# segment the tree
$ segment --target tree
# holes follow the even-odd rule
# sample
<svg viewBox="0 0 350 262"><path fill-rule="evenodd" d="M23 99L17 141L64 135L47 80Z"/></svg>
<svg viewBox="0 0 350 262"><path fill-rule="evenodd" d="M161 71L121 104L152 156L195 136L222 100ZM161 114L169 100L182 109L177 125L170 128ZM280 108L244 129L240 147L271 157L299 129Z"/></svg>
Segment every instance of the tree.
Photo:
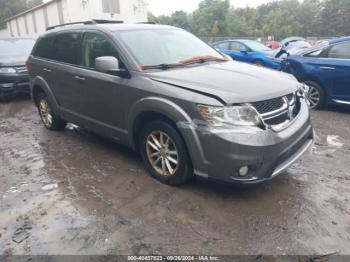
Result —
<svg viewBox="0 0 350 262"><path fill-rule="evenodd" d="M0 24L4 24L6 20L7 19L17 14L42 3L42 0L28 0L30 1L24 0L0 0Z"/></svg>
<svg viewBox="0 0 350 262"><path fill-rule="evenodd" d="M191 28L194 33L201 36L206 36L210 34L213 27L216 22L218 22L219 31L217 35L226 35L228 32L226 23L225 19L228 14L230 7L229 0L204 0L199 4L199 8L193 12L191 23Z"/></svg>
<svg viewBox="0 0 350 262"><path fill-rule="evenodd" d="M337 36L350 35L350 0L324 0L322 9L321 14L322 26L323 34L327 36Z"/></svg>
<svg viewBox="0 0 350 262"><path fill-rule="evenodd" d="M162 16L158 17L150 16L150 21L177 26L186 29L199 36L214 36L241 37L259 37L271 35L278 39L296 35L305 37L310 36L335 36L350 35L350 0L279 0L269 3L261 5L256 8L240 8L234 9L228 0L203 0L199 5L198 9L190 14L180 11L175 12L170 16Z"/></svg>
<svg viewBox="0 0 350 262"><path fill-rule="evenodd" d="M216 37L214 36L218 36L219 31L220 33L219 22L217 21L216 20L211 31L211 36Z"/></svg>

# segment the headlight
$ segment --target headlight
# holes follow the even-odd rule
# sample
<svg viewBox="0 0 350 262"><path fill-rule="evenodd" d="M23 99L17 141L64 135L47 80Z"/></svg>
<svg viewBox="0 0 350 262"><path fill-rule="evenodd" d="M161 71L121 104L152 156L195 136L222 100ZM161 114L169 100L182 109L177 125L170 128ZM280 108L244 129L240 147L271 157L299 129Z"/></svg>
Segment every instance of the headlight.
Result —
<svg viewBox="0 0 350 262"><path fill-rule="evenodd" d="M297 92L297 94L298 96L304 98L306 102L309 107L311 105L308 99L309 86L303 83L301 83L299 88Z"/></svg>
<svg viewBox="0 0 350 262"><path fill-rule="evenodd" d="M297 92L298 95L304 97L306 97L306 95L309 91L309 86L303 83L302 82L299 86L299 88Z"/></svg>
<svg viewBox="0 0 350 262"><path fill-rule="evenodd" d="M263 123L257 111L251 106L247 104L243 105L226 107L219 107L203 105L197 105L197 107L202 116L212 125L215 126L231 125L238 126L257 126Z"/></svg>
<svg viewBox="0 0 350 262"><path fill-rule="evenodd" d="M11 73L15 73L17 72L15 68L5 67L1 68L0 69L0 73L4 74Z"/></svg>

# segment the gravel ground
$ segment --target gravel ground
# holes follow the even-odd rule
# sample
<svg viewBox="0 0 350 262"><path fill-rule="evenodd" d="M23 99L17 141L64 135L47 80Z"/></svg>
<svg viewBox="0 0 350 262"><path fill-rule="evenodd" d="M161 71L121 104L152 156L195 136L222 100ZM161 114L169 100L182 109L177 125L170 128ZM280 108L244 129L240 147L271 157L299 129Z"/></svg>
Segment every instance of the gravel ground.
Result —
<svg viewBox="0 0 350 262"><path fill-rule="evenodd" d="M310 255L331 253L350 254L350 131L350 109L335 109L311 113L317 136L312 152L306 155L285 173L272 181L258 186L241 188L196 180L185 186L177 188L162 185L147 175L138 156L128 149L70 126L63 132L50 132L41 125L37 112L30 101L21 100L0 104L0 254L51 254L211 254L215 255L234 254L263 254L267 255L288 254Z"/></svg>

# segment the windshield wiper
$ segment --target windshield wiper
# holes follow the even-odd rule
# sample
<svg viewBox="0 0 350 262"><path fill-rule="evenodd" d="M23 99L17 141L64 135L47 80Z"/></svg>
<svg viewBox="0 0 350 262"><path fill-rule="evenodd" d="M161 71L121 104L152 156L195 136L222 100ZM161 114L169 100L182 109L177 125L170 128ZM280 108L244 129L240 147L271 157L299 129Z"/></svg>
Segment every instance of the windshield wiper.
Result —
<svg viewBox="0 0 350 262"><path fill-rule="evenodd" d="M203 63L211 61L218 62L225 62L229 61L229 59L212 56L196 56L188 59L184 60L183 60L177 63L170 64L162 63L164 64L152 65L142 65L140 66L142 70L150 70L155 69L162 70L166 70L174 68L183 67L187 65L199 63Z"/></svg>
<svg viewBox="0 0 350 262"><path fill-rule="evenodd" d="M197 56L184 60L180 61L179 64L186 65L194 64L198 63L203 64L203 63L212 61L215 62L226 62L230 60L226 58L222 58L214 56Z"/></svg>
<svg viewBox="0 0 350 262"><path fill-rule="evenodd" d="M183 67L184 65L180 63L175 63L177 64L166 64L150 65L142 65L140 66L142 70L151 70L153 69L166 70L174 68Z"/></svg>

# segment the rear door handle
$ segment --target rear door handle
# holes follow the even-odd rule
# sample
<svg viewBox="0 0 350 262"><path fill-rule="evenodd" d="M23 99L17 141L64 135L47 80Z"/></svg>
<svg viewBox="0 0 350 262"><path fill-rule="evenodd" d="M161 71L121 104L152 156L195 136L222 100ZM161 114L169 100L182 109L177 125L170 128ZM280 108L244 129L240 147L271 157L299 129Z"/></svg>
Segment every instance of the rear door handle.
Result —
<svg viewBox="0 0 350 262"><path fill-rule="evenodd" d="M75 76L75 79L79 81L84 81L87 79L85 77L77 76Z"/></svg>
<svg viewBox="0 0 350 262"><path fill-rule="evenodd" d="M49 73L53 71L52 70L48 68L45 68L42 70Z"/></svg>
<svg viewBox="0 0 350 262"><path fill-rule="evenodd" d="M335 70L335 68L334 67L322 66L321 65L320 69L329 70Z"/></svg>

